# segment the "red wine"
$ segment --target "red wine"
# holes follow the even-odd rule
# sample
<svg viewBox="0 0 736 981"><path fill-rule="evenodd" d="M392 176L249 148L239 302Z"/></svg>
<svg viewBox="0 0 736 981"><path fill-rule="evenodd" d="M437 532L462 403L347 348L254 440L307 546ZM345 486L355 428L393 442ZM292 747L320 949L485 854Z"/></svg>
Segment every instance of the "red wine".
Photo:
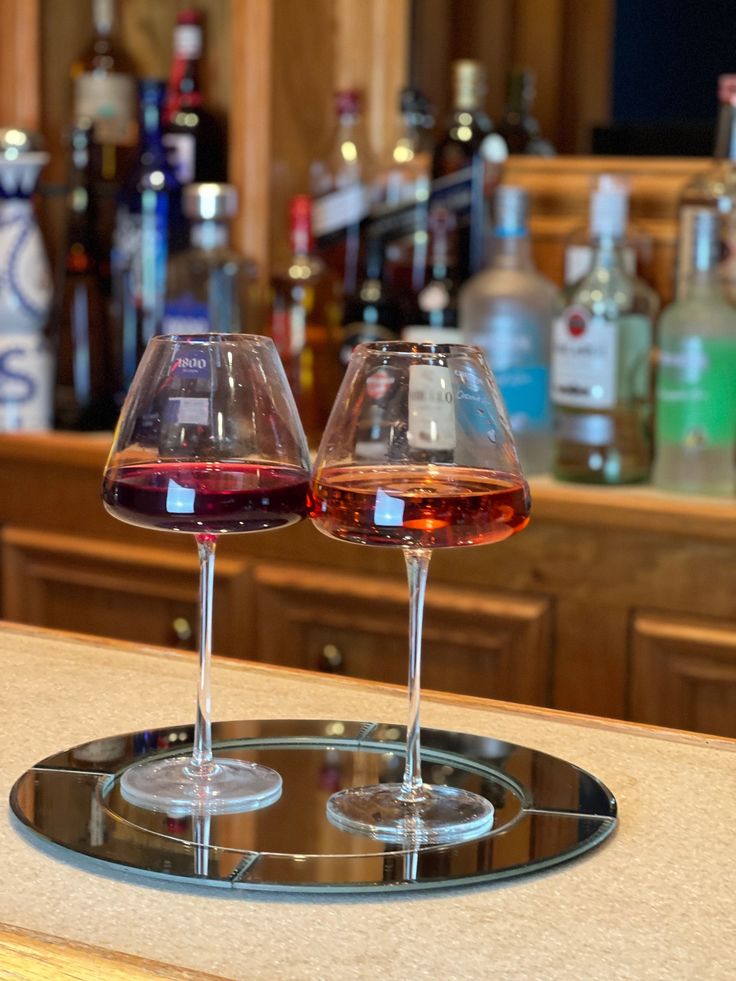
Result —
<svg viewBox="0 0 736 981"><path fill-rule="evenodd" d="M505 473L457 467L408 467L334 467L322 471L315 482L310 515L318 528L331 537L363 544L429 548L484 544L500 541L523 529L529 521L530 500L527 486L523 480Z"/></svg>
<svg viewBox="0 0 736 981"><path fill-rule="evenodd" d="M119 519L136 525L163 530L207 534L259 531L289 525L307 517L308 476L303 469L267 464L184 462L151 463L112 467L104 476L102 495L107 510Z"/></svg>

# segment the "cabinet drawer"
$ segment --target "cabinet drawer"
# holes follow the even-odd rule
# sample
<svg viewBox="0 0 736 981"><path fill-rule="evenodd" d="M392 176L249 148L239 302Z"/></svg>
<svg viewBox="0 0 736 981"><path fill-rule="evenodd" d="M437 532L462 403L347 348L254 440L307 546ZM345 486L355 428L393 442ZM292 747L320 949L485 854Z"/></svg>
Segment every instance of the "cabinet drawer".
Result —
<svg viewBox="0 0 736 981"><path fill-rule="evenodd" d="M718 619L686 617L654 612L640 612L633 617L631 643L631 665L629 695L629 717L635 721L732 737L736 737L736 623Z"/></svg>
<svg viewBox="0 0 736 981"><path fill-rule="evenodd" d="M198 562L193 541L191 557L175 550L122 545L64 535L7 527L2 532L3 583L2 594L3 615L6 619L47 627L194 650L198 643ZM216 654L246 657L252 656L244 640L250 627L248 614L249 579L245 563L218 557L216 564L213 645Z"/></svg>
<svg viewBox="0 0 736 981"><path fill-rule="evenodd" d="M403 684L407 678L408 590L404 581L285 566L259 565L255 571L259 656L265 661ZM436 586L430 584L427 591L424 631L422 685L428 688L538 704L548 703L551 653L551 606L546 598L507 596Z"/></svg>

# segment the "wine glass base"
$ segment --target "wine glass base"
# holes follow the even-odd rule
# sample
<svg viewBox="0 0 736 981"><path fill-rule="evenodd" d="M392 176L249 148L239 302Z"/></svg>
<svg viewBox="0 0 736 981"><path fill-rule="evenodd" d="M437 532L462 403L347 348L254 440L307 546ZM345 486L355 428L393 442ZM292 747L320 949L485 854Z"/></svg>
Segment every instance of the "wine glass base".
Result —
<svg viewBox="0 0 736 981"><path fill-rule="evenodd" d="M254 763L240 760L216 758L204 767L196 768L190 757L169 757L138 762L123 772L120 783L121 793L125 801L145 809L165 812L172 817L192 813L233 813L249 811L269 806L282 795L282 777L273 769Z"/></svg>
<svg viewBox="0 0 736 981"><path fill-rule="evenodd" d="M418 844L458 842L477 837L489 831L494 823L494 806L484 797L455 787L423 785L414 800L401 799L402 784L383 784L347 789L336 793L327 801L327 816L331 823L343 830L369 836L382 841Z"/></svg>

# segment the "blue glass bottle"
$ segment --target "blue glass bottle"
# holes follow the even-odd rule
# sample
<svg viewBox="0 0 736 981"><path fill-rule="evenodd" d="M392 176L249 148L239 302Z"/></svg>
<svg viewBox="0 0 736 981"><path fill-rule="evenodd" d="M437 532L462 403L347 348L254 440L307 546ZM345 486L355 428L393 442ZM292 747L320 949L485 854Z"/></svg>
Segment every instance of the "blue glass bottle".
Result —
<svg viewBox="0 0 736 981"><path fill-rule="evenodd" d="M117 326L117 361L119 368L119 389L121 397L127 391L144 348L151 337L161 332L166 284L166 270L169 253L181 247L186 240L186 230L181 208L181 188L169 163L162 139L162 109L166 85L159 80L144 79L139 82L140 136L138 160L121 190L117 210L113 254L114 304Z"/></svg>

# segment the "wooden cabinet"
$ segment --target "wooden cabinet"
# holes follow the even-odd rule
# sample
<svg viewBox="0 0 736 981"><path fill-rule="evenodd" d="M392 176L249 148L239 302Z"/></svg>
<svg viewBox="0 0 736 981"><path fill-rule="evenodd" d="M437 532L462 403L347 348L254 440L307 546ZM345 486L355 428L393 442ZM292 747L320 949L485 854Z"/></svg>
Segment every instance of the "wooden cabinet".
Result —
<svg viewBox="0 0 736 981"><path fill-rule="evenodd" d="M427 687L736 736L736 504L730 501L672 496L646 488L596 488L532 479L532 519L528 530L497 546L439 551L432 558L427 596L423 683ZM197 560L190 536L150 532L120 523L105 513L100 501L100 479L109 437L54 434L34 437L0 436L0 525L2 617L19 621L160 644L196 646ZM215 653L405 684L406 674L407 591L401 555L395 550L356 546L332 541L305 522L292 528L261 534L224 537L218 546L214 641Z"/></svg>

